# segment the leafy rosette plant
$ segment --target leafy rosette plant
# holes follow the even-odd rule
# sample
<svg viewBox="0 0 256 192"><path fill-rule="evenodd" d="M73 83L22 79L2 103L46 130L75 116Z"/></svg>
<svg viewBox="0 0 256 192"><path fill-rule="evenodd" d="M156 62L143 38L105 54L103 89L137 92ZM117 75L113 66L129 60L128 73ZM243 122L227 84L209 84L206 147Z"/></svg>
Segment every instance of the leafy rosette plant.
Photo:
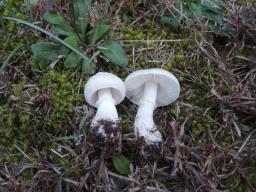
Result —
<svg viewBox="0 0 256 192"><path fill-rule="evenodd" d="M160 22L168 25L176 29L182 22L188 23L192 23L200 19L205 22L206 25L211 29L213 33L224 36L232 35L236 31L225 21L224 16L224 11L225 5L222 0L174 0L171 5L168 13L166 11L160 19Z"/></svg>
<svg viewBox="0 0 256 192"><path fill-rule="evenodd" d="M110 31L110 24L106 21L102 21L97 25L92 28L89 23L89 10L92 0L76 0L73 5L74 11L73 17L75 22L74 27L68 22L62 14L46 13L43 19L53 26L52 30L52 34L63 41L57 42L59 43L44 41L40 41L31 46L37 65L32 66L34 70L43 68L50 64L52 68L60 59L64 59L64 67L68 69L74 69L81 67L83 72L88 73L96 66L93 62L98 55L102 55L108 61L112 64L122 66L126 66L128 63L128 59L122 47L118 42L111 40L103 40L103 37ZM85 47L89 47L91 49L85 49ZM70 45L73 49L69 49Z"/></svg>

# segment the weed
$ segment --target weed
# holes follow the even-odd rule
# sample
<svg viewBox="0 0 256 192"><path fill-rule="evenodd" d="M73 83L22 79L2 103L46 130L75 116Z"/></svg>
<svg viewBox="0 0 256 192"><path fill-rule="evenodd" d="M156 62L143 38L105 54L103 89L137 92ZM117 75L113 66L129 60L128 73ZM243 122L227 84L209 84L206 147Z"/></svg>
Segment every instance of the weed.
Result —
<svg viewBox="0 0 256 192"><path fill-rule="evenodd" d="M121 66L126 66L128 62L126 55L120 44L114 41L109 40L105 41L102 39L110 29L110 25L108 21L103 20L96 25L91 27L89 31L89 9L92 2L90 1L74 1L73 8L74 9L75 27L72 27L69 22L65 19L63 15L58 14L48 13L44 15L44 19L49 23L53 25L52 33L59 38L54 38L59 41L59 44L50 42L39 42L33 45L32 49L34 56L35 61L33 66L33 70L40 69L44 68L50 61L52 64L52 69L61 58L65 57L64 67L70 69L74 69L82 65L82 69L84 73L91 72L94 67L93 60L96 60L95 57L101 54L103 56L111 63ZM83 48L87 48L86 54L91 56L91 60L86 56L81 57L83 54ZM73 47L72 51L66 48L68 43L68 48Z"/></svg>

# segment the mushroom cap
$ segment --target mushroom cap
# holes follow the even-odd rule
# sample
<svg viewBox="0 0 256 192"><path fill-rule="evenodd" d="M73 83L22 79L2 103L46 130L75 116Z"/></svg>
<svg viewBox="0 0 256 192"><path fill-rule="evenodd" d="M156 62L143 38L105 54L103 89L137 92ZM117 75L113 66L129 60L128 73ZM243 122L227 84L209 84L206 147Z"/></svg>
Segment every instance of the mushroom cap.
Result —
<svg viewBox="0 0 256 192"><path fill-rule="evenodd" d="M98 101L98 96L97 92L102 89L109 88L111 89L111 91L114 102L115 105L119 104L125 97L126 91L124 82L118 77L110 73L104 72L100 72L94 75L95 76L90 77L85 86L84 93L85 98L86 100L91 106L96 107L97 99Z"/></svg>
<svg viewBox="0 0 256 192"><path fill-rule="evenodd" d="M158 85L156 104L158 106L164 106L169 104L175 101L179 96L180 91L180 87L179 83L177 79L174 75L167 71L159 68L151 68L153 69L149 69L139 70L132 73L127 77L125 81L126 89L126 96L134 103L138 105L143 97L144 95L144 87L145 83L150 82L156 82Z"/></svg>

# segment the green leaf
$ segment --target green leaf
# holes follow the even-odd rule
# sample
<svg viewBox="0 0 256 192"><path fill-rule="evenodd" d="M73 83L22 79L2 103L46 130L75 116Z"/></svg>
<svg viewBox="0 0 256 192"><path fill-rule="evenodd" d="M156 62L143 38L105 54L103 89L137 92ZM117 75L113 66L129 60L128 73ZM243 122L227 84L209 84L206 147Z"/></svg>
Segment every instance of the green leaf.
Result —
<svg viewBox="0 0 256 192"><path fill-rule="evenodd" d="M55 29L54 30L55 33L59 35L66 35L66 36L70 35L74 35L75 33L73 29L67 20L61 15L60 14L46 13L47 14L43 14L45 15L43 16L46 21L54 25L56 25Z"/></svg>
<svg viewBox="0 0 256 192"><path fill-rule="evenodd" d="M166 24L172 27L173 28L177 28L179 26L180 22L179 18L181 17L162 16L160 19L160 21L162 24Z"/></svg>
<svg viewBox="0 0 256 192"><path fill-rule="evenodd" d="M77 68L80 64L81 62L81 58L77 53L73 52L69 53L64 63L64 66L68 69L73 69Z"/></svg>
<svg viewBox="0 0 256 192"><path fill-rule="evenodd" d="M94 28L88 33L89 37L88 37L90 45L91 44L95 44L97 40L98 40L108 31L110 27L109 25L102 22L101 21L100 25Z"/></svg>
<svg viewBox="0 0 256 192"><path fill-rule="evenodd" d="M191 2L189 5L189 15L190 13L189 17L194 21L200 17L202 16L201 6L202 5L197 2Z"/></svg>
<svg viewBox="0 0 256 192"><path fill-rule="evenodd" d="M75 34L76 33L64 30L61 26L54 26L53 31L53 33L58 35L61 36L71 36Z"/></svg>
<svg viewBox="0 0 256 192"><path fill-rule="evenodd" d="M13 50L7 57L2 64L0 62L0 73L2 73L3 72L5 68L9 63L12 58L16 53L23 45L18 45L17 47L13 49Z"/></svg>
<svg viewBox="0 0 256 192"><path fill-rule="evenodd" d="M65 42L71 46L76 47L80 46L79 45L79 39L75 34L74 36L70 36L64 39Z"/></svg>
<svg viewBox="0 0 256 192"><path fill-rule="evenodd" d="M26 25L35 29L47 35L52 38L58 42L62 45L66 47L75 52L83 58L86 59L90 59L85 55L78 49L72 46L71 46L57 36L36 25L20 19L9 17L1 17L4 19L14 21L18 23L20 23Z"/></svg>
<svg viewBox="0 0 256 192"><path fill-rule="evenodd" d="M202 10L203 12L203 16L204 16L210 20L216 22L218 24L223 24L224 22L224 21L223 17L221 13L217 14L217 13L211 10L207 9L208 10Z"/></svg>
<svg viewBox="0 0 256 192"><path fill-rule="evenodd" d="M95 67L94 63L89 59L84 59L82 63L82 72L85 74L89 74Z"/></svg>
<svg viewBox="0 0 256 192"><path fill-rule="evenodd" d="M236 29L232 26L227 23L223 24L225 25L218 25L214 26L213 24L212 29L213 33L220 36L224 36L228 37L233 36L236 34Z"/></svg>
<svg viewBox="0 0 256 192"><path fill-rule="evenodd" d="M63 16L59 14L50 13L46 13L45 15L44 13L43 19L52 24L59 25L69 25L69 24Z"/></svg>
<svg viewBox="0 0 256 192"><path fill-rule="evenodd" d="M79 40L77 36L75 34L74 36L70 36L65 38L64 41L66 43L70 46L74 47L82 53L83 51L83 50L79 48ZM59 50L60 54L65 55L69 53L70 51L71 53L70 49L66 48L68 47L62 46L61 47Z"/></svg>
<svg viewBox="0 0 256 192"><path fill-rule="evenodd" d="M33 44L31 48L32 48L32 53L33 51L34 58L38 60L51 61L57 58L58 56L58 52L61 46L55 43L49 42L45 42L41 41L34 44Z"/></svg>
<svg viewBox="0 0 256 192"><path fill-rule="evenodd" d="M80 39L85 39L85 35L88 23L89 15L89 8L93 0L75 0L74 3L74 15L75 19L76 27L81 35L82 33L82 38Z"/></svg>
<svg viewBox="0 0 256 192"><path fill-rule="evenodd" d="M130 161L124 156L120 154L115 156L114 156L112 160L113 164L115 168L120 174L124 175L128 175L130 172Z"/></svg>
<svg viewBox="0 0 256 192"><path fill-rule="evenodd" d="M118 43L114 41L107 41L102 44L103 47L105 48L101 50L101 51L106 58L109 59L110 62L116 65L122 66L126 66L128 63L128 57L127 57L125 52L119 43Z"/></svg>
<svg viewBox="0 0 256 192"><path fill-rule="evenodd" d="M31 65L31 70L34 72L36 72L40 70L44 70L48 68L49 66L49 62L42 60L39 61L39 60L34 59L34 60Z"/></svg>
<svg viewBox="0 0 256 192"><path fill-rule="evenodd" d="M34 72L34 73L40 69L40 67L39 63L34 61L33 63L32 61L31 68L32 72Z"/></svg>

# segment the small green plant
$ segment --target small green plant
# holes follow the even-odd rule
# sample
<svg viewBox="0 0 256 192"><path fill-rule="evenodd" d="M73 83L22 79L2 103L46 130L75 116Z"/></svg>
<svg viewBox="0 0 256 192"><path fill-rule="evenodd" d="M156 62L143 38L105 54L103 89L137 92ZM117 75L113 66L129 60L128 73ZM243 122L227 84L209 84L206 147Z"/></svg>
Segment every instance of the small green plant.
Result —
<svg viewBox="0 0 256 192"><path fill-rule="evenodd" d="M130 162L124 155L120 154L119 154L115 156L114 156L112 160L113 164L115 168L120 174L124 175L128 175L130 172Z"/></svg>
<svg viewBox="0 0 256 192"><path fill-rule="evenodd" d="M109 31L110 27L109 23L106 21L102 21L96 26L90 30L89 30L88 14L89 16L89 8L93 0L76 0L73 5L74 9L74 13L75 27L72 27L68 21L60 14L48 13L44 15L44 19L49 23L53 25L53 30L52 32L65 42L75 48L81 52L83 52L83 47L86 46L91 48L91 51L86 53L92 55L92 59L84 59L75 52L67 48L59 43L48 42L42 41L38 42L32 46L32 50L34 55L34 59L39 62L40 66L51 63L56 63L60 58L65 58L64 67L70 69L74 69L82 65L83 72L90 72L94 67L93 58L100 54L104 56L113 64L117 65L124 66L128 64L128 60L126 55L120 44L116 42L111 40L105 41L100 41L105 34Z"/></svg>
<svg viewBox="0 0 256 192"><path fill-rule="evenodd" d="M64 58L64 67L68 69L75 69L82 66L82 71L86 73L91 71L95 66L93 62L98 55L104 56L110 63L121 66L126 66L128 63L128 59L122 47L118 42L111 40L103 40L103 36L107 34L110 28L109 21L103 20L93 27L89 25L89 10L92 0L78 0L73 3L74 14L73 15L75 23L73 27L66 18L62 14L46 13L43 19L53 26L51 33L31 23L14 18L7 17L4 19L12 20L27 25L40 31L55 39L58 43L46 41L40 41L32 45L33 57L34 61L32 65L32 70L35 71L39 69L45 69L50 63L52 67L60 60ZM91 55L91 58L87 57Z"/></svg>
<svg viewBox="0 0 256 192"><path fill-rule="evenodd" d="M226 36L235 33L232 27L228 25L224 18L223 14L225 5L223 1L219 0L176 0L170 5L165 5L169 7L169 12L160 17L160 22L168 25L176 29L182 22L188 23L192 23L200 19L202 21L216 34Z"/></svg>

